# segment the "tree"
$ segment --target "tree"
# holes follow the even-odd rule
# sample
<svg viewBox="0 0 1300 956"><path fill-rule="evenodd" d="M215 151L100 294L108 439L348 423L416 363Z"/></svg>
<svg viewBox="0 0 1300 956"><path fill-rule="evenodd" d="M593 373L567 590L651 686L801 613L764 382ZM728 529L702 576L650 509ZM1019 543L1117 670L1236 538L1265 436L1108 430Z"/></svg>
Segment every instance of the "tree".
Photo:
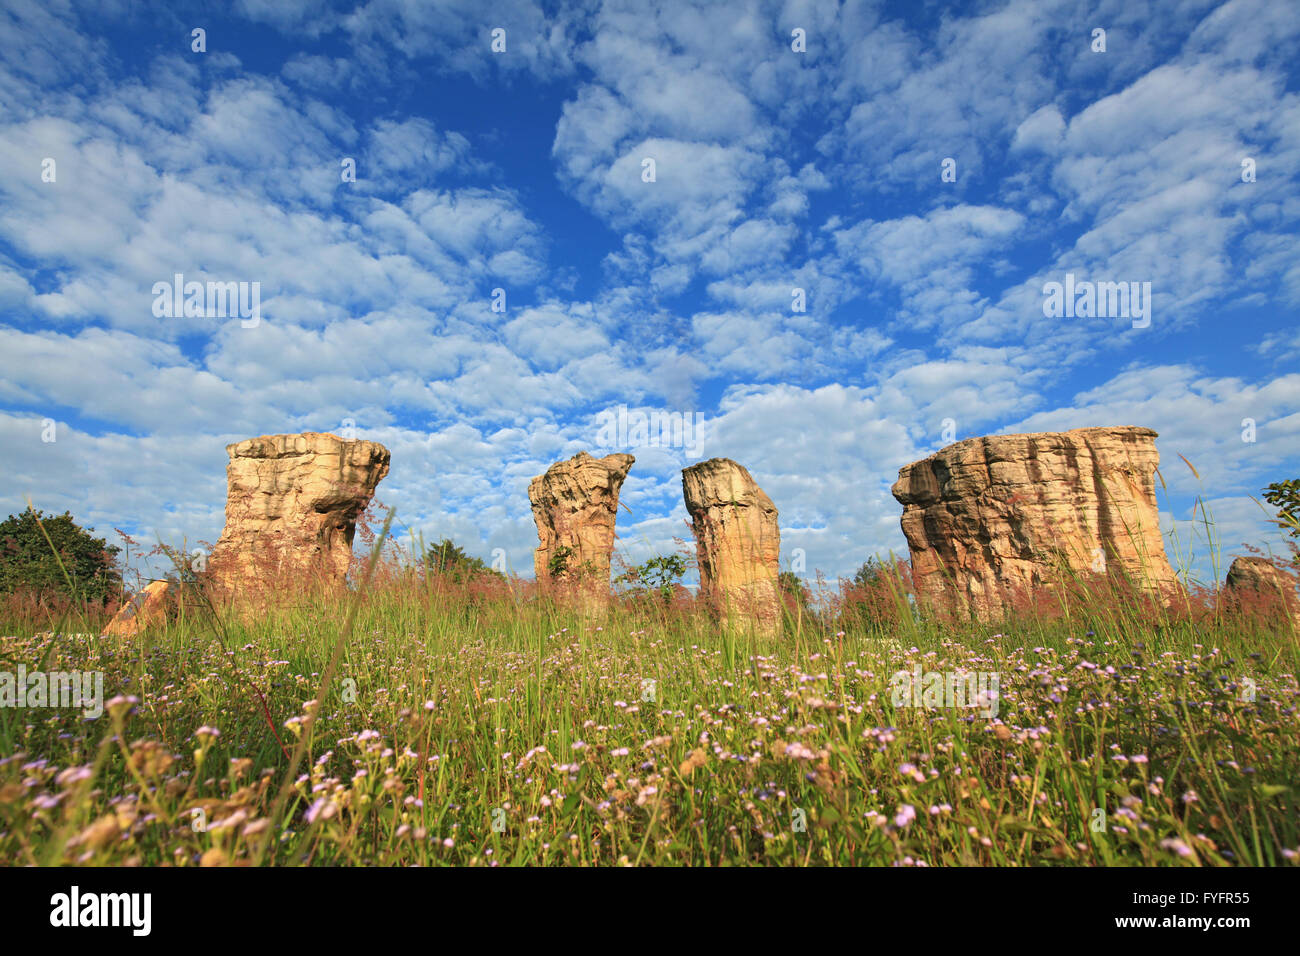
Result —
<svg viewBox="0 0 1300 956"><path fill-rule="evenodd" d="M1268 503L1279 509L1280 514L1277 523L1292 536L1300 538L1300 480L1295 479L1271 484L1264 489L1263 496Z"/></svg>
<svg viewBox="0 0 1300 956"><path fill-rule="evenodd" d="M444 537L439 544L429 547L425 560L426 572L431 575L438 575L450 580L460 582L476 576L485 574L501 576L498 572L488 566L482 559L469 555L450 539Z"/></svg>
<svg viewBox="0 0 1300 956"><path fill-rule="evenodd" d="M851 586L858 589L865 589L873 585L883 577L890 567L873 555L860 566L851 579Z"/></svg>
<svg viewBox="0 0 1300 956"><path fill-rule="evenodd" d="M47 515L30 507L19 515L12 515L0 524L0 594L28 590L42 596L55 594L103 602L120 594L123 582L116 555L122 550L91 534L94 528L79 528L68 511L59 516Z"/></svg>
<svg viewBox="0 0 1300 956"><path fill-rule="evenodd" d="M898 579L899 569L890 563L873 556L863 563L848 581L842 583L839 616L840 629L875 629L886 628L898 621L901 610L898 591L904 584Z"/></svg>
<svg viewBox="0 0 1300 956"><path fill-rule="evenodd" d="M686 564L684 557L678 554L657 556L638 566L631 568L617 579L618 582L629 584L635 593L648 593L657 592L664 601L671 600L678 581L685 574Z"/></svg>

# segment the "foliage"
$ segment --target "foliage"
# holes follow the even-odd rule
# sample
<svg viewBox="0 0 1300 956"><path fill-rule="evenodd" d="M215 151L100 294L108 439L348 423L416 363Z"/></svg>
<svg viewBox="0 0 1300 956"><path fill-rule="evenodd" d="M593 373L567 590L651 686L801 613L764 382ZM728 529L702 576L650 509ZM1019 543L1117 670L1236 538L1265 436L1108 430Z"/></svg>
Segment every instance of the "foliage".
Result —
<svg viewBox="0 0 1300 956"><path fill-rule="evenodd" d="M878 630L896 628L905 617L911 617L910 605L904 609L908 589L903 577L903 566L872 556L843 584L840 597L837 630Z"/></svg>
<svg viewBox="0 0 1300 956"><path fill-rule="evenodd" d="M791 613L800 613L806 616L812 613L811 608L811 594L808 587L796 573L791 571L783 571L778 574L778 589Z"/></svg>
<svg viewBox="0 0 1300 956"><path fill-rule="evenodd" d="M867 588L880 581L890 570L890 565L873 555L859 567L850 580L853 587L858 588Z"/></svg>
<svg viewBox="0 0 1300 956"><path fill-rule="evenodd" d="M1300 538L1300 478L1270 484L1264 489L1263 496L1268 503L1279 509L1280 515L1277 523L1292 536Z"/></svg>
<svg viewBox="0 0 1300 956"><path fill-rule="evenodd" d="M121 548L107 545L105 539L92 536L93 528L84 529L78 526L68 512L58 516L46 515L29 507L19 515L12 515L0 524L0 594L27 591L43 596L54 595L103 602L121 594L122 580L116 557Z"/></svg>
<svg viewBox="0 0 1300 956"><path fill-rule="evenodd" d="M651 622L619 605L598 620L502 596L465 615L447 592L399 575L387 586L231 621L224 649L195 615L171 622L151 637L147 653L121 638L0 638L9 665L104 672L104 717L94 722L74 708L0 713L0 865L431 865L964 865L1295 866L1300 860L1299 648L1293 636L1235 617L1179 617L1098 596L1051 620L1036 612L992 625L920 623L910 631L849 630L827 640L807 626L773 638L728 635L690 603ZM930 673L997 672L1001 679L995 717L978 707L918 705L893 693L893 678L918 668ZM305 752L293 772L271 727ZM315 730L304 729L304 701L325 700ZM324 675L343 642L337 681L323 689ZM287 778L288 794L278 814L275 794ZM807 826L791 826L797 808Z"/></svg>
<svg viewBox="0 0 1300 956"><path fill-rule="evenodd" d="M564 545L559 545L548 560L547 569L549 577L556 580L587 578L594 574L595 569L589 560L578 565L571 562L577 553L575 549Z"/></svg>
<svg viewBox="0 0 1300 956"><path fill-rule="evenodd" d="M452 581L461 582L482 575L502 576L479 558L468 554L450 539L444 537L441 542L428 548L425 559L426 572Z"/></svg>
<svg viewBox="0 0 1300 956"><path fill-rule="evenodd" d="M655 556L639 566L633 567L617 578L617 582L629 584L634 593L657 593L665 602L671 599L678 583L686 570L686 560L681 554Z"/></svg>
<svg viewBox="0 0 1300 956"><path fill-rule="evenodd" d="M560 545L553 552L548 560L547 569L549 576L556 579L564 577L568 570L568 562L575 552L570 546Z"/></svg>

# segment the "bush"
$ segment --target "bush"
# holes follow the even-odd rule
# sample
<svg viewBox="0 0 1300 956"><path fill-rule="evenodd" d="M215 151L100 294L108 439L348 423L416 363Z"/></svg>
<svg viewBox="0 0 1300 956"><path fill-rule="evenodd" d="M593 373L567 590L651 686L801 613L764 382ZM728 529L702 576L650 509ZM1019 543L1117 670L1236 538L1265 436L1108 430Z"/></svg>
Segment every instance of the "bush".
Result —
<svg viewBox="0 0 1300 956"><path fill-rule="evenodd" d="M867 560L840 589L837 629L859 633L896 628L902 621L905 615L910 618L911 612L907 603L910 589L908 569L901 561L891 563L872 557Z"/></svg>
<svg viewBox="0 0 1300 956"><path fill-rule="evenodd" d="M616 579L618 583L628 584L634 594L642 594L657 593L666 603L672 599L679 581L686 571L686 562L683 556L675 554L657 556L638 566L633 567Z"/></svg>
<svg viewBox="0 0 1300 956"><path fill-rule="evenodd" d="M484 575L491 575L499 578L503 576L487 565L482 559L469 555L451 540L444 537L440 543L429 548L426 555L425 564L427 574L438 576L451 581L461 582Z"/></svg>
<svg viewBox="0 0 1300 956"><path fill-rule="evenodd" d="M116 561L120 548L107 545L105 539L94 537L89 529L79 528L68 511L59 516L48 516L30 507L20 515L12 515L0 525L0 593L29 592L44 600L51 597L74 598L103 603L118 596L122 588L122 577Z"/></svg>

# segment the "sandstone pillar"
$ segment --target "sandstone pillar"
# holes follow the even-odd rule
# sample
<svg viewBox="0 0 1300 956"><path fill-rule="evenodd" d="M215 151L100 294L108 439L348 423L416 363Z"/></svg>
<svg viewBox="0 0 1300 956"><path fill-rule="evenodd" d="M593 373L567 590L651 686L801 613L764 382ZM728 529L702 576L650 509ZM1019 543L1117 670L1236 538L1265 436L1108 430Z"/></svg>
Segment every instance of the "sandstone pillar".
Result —
<svg viewBox="0 0 1300 956"><path fill-rule="evenodd" d="M990 620L1007 610L1014 595L1052 586L1061 574L1123 573L1144 590L1160 595L1178 585L1167 560L1159 527L1153 475L1159 461L1154 430L1137 427L1091 427L1062 432L979 437L958 442L903 468L891 492L904 507L901 526L908 541L918 600L933 606Z"/></svg>
<svg viewBox="0 0 1300 956"><path fill-rule="evenodd" d="M1266 558L1248 556L1235 558L1227 573L1225 595L1230 603L1241 609L1288 621L1294 626L1300 627L1300 598L1297 594L1295 578L1287 574Z"/></svg>
<svg viewBox="0 0 1300 956"><path fill-rule="evenodd" d="M696 540L701 596L725 613L732 624L752 626L761 633L775 634L781 620L778 587L780 541L777 509L744 467L729 459L715 458L693 465L682 472L684 496Z"/></svg>
<svg viewBox="0 0 1300 956"><path fill-rule="evenodd" d="M220 592L245 595L301 587L335 588L343 584L350 565L356 520L369 504L378 483L388 473L390 453L383 445L371 441L345 440L331 434L310 432L257 437L226 446L229 455L226 527L209 560L210 579Z"/></svg>
<svg viewBox="0 0 1300 956"><path fill-rule="evenodd" d="M555 463L547 471L530 482L528 492L539 537L539 546L533 555L537 582L549 582L580 590L586 597L603 603L609 600L611 559L620 489L635 459L632 455L619 453L596 459L584 451L565 461Z"/></svg>
<svg viewBox="0 0 1300 956"><path fill-rule="evenodd" d="M144 587L122 606L104 630L103 636L135 637L146 629L165 623L169 612L177 600L176 590L168 581L155 581Z"/></svg>

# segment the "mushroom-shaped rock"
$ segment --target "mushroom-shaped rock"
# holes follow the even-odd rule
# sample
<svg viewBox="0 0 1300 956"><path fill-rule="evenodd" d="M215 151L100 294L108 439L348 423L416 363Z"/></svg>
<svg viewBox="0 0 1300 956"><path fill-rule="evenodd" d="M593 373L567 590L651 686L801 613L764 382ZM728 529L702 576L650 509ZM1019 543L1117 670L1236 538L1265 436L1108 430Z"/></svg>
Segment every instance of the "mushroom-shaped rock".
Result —
<svg viewBox="0 0 1300 956"><path fill-rule="evenodd" d="M371 441L342 439L332 434L311 432L257 437L229 445L228 486L225 528L208 562L210 579L222 593L251 594L291 585L342 586L349 568L356 522L373 497L377 485L388 472L390 453L383 445Z"/></svg>

